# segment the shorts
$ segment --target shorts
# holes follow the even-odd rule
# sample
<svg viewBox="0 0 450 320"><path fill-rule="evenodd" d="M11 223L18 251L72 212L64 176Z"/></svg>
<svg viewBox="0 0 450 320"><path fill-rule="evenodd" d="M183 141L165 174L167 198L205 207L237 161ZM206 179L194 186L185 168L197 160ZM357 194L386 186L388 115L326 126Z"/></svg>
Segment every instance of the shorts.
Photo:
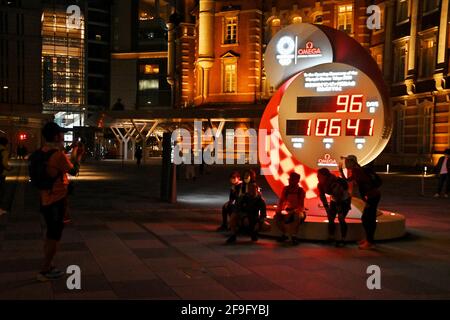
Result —
<svg viewBox="0 0 450 320"><path fill-rule="evenodd" d="M67 197L64 198L46 206L41 206L41 214L43 215L46 225L46 238L50 240L54 240L58 241L61 240L62 234L64 227L64 217L66 213L67 209Z"/></svg>

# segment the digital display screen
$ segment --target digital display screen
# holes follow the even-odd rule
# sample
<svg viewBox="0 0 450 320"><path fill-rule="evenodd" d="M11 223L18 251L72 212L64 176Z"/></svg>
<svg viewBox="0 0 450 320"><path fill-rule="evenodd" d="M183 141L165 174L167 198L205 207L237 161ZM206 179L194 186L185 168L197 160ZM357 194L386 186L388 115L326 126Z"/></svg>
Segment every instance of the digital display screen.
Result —
<svg viewBox="0 0 450 320"><path fill-rule="evenodd" d="M374 119L349 119L345 120L333 118L329 119L319 118L314 120L310 119L292 120L286 120L286 135L291 136L307 136L330 137L337 137L342 135L342 125L345 124L345 136L353 136L358 137L369 136L373 136L374 128Z"/></svg>
<svg viewBox="0 0 450 320"><path fill-rule="evenodd" d="M373 136L374 124L374 119L349 119L347 120L346 131L346 136Z"/></svg>
<svg viewBox="0 0 450 320"><path fill-rule="evenodd" d="M363 95L349 95L327 96L302 96L297 97L297 113L357 113L362 111L363 101Z"/></svg>
<svg viewBox="0 0 450 320"><path fill-rule="evenodd" d="M278 110L278 126L281 138L289 152L306 166L312 168L331 167L334 171L340 162L340 157L344 155L353 154L366 163L370 159L386 145L387 136L385 132L389 109L384 103L384 98L372 79L361 71L343 64L334 63L329 65L322 65L311 68L300 74L286 87L281 90L282 96L277 106Z"/></svg>
<svg viewBox="0 0 450 320"><path fill-rule="evenodd" d="M287 120L286 125L286 133L287 135L306 136L310 136L311 134L311 126L312 120Z"/></svg>

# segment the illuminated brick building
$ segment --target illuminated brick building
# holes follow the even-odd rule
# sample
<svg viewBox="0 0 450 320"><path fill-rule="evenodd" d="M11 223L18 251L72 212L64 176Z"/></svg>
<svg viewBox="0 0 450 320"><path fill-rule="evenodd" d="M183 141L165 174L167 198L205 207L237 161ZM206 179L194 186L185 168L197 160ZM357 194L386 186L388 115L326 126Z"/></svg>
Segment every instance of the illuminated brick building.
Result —
<svg viewBox="0 0 450 320"><path fill-rule="evenodd" d="M450 126L449 113L450 99L448 86L449 66L448 62L449 40L449 0L331 1L218 1L206 0L192 1L186 0L177 10L179 22L169 24L169 62L168 77L176 91L175 108L216 108L220 110L229 108L254 109L262 110L274 89L265 81L263 54L270 37L286 25L304 22L323 24L344 31L353 37L370 52L378 64L391 90L391 101L395 122L394 134L388 147L378 160L379 164L387 163L413 166L431 162L432 156L436 156L450 145ZM367 27L367 7L375 3L380 7L381 28L372 30ZM241 119L246 127L258 127L258 119Z"/></svg>

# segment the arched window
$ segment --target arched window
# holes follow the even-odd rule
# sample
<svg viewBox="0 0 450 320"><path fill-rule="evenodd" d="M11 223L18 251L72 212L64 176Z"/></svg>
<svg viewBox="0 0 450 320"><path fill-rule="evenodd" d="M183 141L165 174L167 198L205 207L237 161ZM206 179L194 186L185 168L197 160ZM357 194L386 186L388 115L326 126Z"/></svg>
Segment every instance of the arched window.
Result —
<svg viewBox="0 0 450 320"><path fill-rule="evenodd" d="M292 19L292 23L296 24L298 23L302 23L302 17L298 16L294 16Z"/></svg>

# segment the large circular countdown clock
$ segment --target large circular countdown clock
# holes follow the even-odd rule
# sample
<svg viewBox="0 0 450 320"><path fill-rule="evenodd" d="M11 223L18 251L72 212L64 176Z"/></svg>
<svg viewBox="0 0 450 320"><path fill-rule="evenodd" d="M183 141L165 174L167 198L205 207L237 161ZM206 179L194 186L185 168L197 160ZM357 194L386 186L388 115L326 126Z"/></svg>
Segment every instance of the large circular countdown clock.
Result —
<svg viewBox="0 0 450 320"><path fill-rule="evenodd" d="M285 91L280 103L279 112L279 128L282 139L293 156L306 166L313 168L327 167L331 170L336 170L341 157L350 154L356 155L361 165L365 165L376 158L386 145L390 136L391 126L390 119L387 115L389 111L383 100L382 96L374 82L365 74L355 67L341 63L326 63L307 69L297 76Z"/></svg>

